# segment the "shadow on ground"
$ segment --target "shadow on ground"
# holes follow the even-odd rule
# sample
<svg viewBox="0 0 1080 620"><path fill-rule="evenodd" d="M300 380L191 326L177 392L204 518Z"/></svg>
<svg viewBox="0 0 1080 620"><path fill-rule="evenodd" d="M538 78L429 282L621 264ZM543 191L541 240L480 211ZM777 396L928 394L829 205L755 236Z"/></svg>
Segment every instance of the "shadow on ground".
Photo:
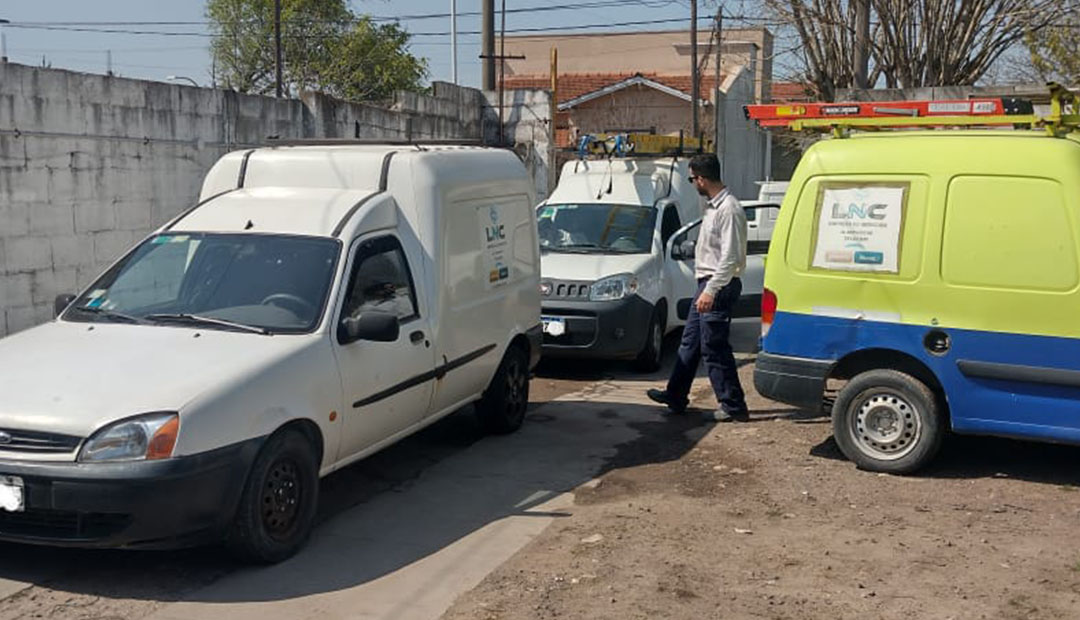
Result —
<svg viewBox="0 0 1080 620"><path fill-rule="evenodd" d="M946 439L938 455L931 464L914 475L920 477L935 479L952 479L1009 478L1050 485L1080 487L1080 471L1076 466L1080 459L1080 446L1050 444L995 437L951 436ZM824 459L847 460L831 435L824 441L811 449L810 454Z"/></svg>
<svg viewBox="0 0 1080 620"><path fill-rule="evenodd" d="M505 437L484 437L469 411L460 412L409 439L323 481L318 526L309 546L296 557L276 566L260 568L240 567L217 547L171 552L92 551L47 549L16 545L0 545L0 578L31 582L64 592L122 599L225 603L279 601L354 588L387 576L442 551L475 532L507 517L551 517L551 512L539 507L544 503L609 470L680 459L708 430L698 417L675 421L659 418L653 406L560 400L532 410L520 432Z"/></svg>

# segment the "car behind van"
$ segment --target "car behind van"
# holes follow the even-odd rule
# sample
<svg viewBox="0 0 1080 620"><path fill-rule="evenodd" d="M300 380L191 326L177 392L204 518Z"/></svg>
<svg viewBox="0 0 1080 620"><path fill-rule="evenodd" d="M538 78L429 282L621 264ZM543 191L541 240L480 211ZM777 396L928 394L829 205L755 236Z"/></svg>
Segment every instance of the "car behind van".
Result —
<svg viewBox="0 0 1080 620"><path fill-rule="evenodd" d="M565 163L556 189L537 209L541 252L543 341L543 356L553 358L631 359L639 370L650 372L660 368L664 335L684 325L697 287L694 275L694 247L700 227L703 201L688 179L688 158L636 156L597 160L583 159ZM736 308L738 315L755 315L759 312L763 275L763 255L749 256L743 278L743 297Z"/></svg>
<svg viewBox="0 0 1080 620"><path fill-rule="evenodd" d="M200 202L136 246L77 297L58 299L59 319L0 340L0 540L82 547L168 547L223 538L242 558L264 562L278 561L296 552L310 534L318 501L319 478L355 462L471 403L488 431L507 434L521 426L528 399L530 370L540 355L539 261L531 182L524 167L510 151L459 146L340 145L261 148L226 155L207 173Z"/></svg>
<svg viewBox="0 0 1080 620"><path fill-rule="evenodd" d="M911 473L930 462L948 431L1080 444L1080 260L1080 139L1075 132L1054 136L1043 130L917 130L860 134L816 142L801 159L783 203L768 256L763 305L763 348L754 373L757 391L772 399L820 411L826 390L838 389L831 408L835 438L843 453L861 467L882 472Z"/></svg>

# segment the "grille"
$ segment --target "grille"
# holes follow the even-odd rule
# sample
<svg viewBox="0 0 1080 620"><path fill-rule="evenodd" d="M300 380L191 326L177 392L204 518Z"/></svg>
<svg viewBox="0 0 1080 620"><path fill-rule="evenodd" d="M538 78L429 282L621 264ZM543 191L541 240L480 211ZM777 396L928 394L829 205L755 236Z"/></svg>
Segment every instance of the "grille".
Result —
<svg viewBox="0 0 1080 620"><path fill-rule="evenodd" d="M588 300L591 284L591 282L570 281L559 281L546 281L542 284L550 286L550 292L543 295L547 298L554 299L577 300Z"/></svg>
<svg viewBox="0 0 1080 620"><path fill-rule="evenodd" d="M74 451L80 444L81 438L72 436L49 433L8 429L0 429L0 451L32 453L68 453Z"/></svg>
<svg viewBox="0 0 1080 620"><path fill-rule="evenodd" d="M13 513L0 510L0 537L30 538L58 540L88 540L105 538L118 533L128 526L131 521L130 515L101 513L81 513L69 511L43 510L28 509L24 512Z"/></svg>

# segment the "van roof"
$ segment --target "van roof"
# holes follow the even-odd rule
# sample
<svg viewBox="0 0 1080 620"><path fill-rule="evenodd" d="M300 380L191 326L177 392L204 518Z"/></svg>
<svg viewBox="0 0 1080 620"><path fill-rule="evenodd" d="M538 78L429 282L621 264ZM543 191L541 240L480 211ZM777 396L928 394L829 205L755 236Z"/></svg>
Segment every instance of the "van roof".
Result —
<svg viewBox="0 0 1080 620"><path fill-rule="evenodd" d="M235 190L213 199L211 203L195 210L175 224L170 230L174 232L195 232L273 233L318 236L331 236L338 225L354 206L376 191L370 190L353 190L318 188L273 187L255 187Z"/></svg>
<svg viewBox="0 0 1080 620"><path fill-rule="evenodd" d="M455 157L445 158L449 154L463 154L468 161L463 161L461 178L466 178L478 168L489 172L495 169L488 161L496 151L509 158L514 156L504 149L468 145L440 144L343 144L331 144L272 146L225 154L207 173L197 206L177 219L170 229L180 231L267 232L327 236L334 236L352 209L367 197L387 189L391 159L404 157L431 159L432 165L453 165Z"/></svg>

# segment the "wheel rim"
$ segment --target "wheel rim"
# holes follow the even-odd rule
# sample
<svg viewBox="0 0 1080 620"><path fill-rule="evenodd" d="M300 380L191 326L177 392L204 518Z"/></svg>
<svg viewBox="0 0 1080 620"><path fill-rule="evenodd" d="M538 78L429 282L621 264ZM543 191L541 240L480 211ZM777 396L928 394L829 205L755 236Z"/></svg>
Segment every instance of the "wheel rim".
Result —
<svg viewBox="0 0 1080 620"><path fill-rule="evenodd" d="M869 392L854 405L856 415L852 416L852 433L859 450L868 456L880 460L897 460L907 455L917 446L921 437L922 423L920 412L907 398L897 392L885 390Z"/></svg>
<svg viewBox="0 0 1080 620"><path fill-rule="evenodd" d="M261 509L262 521L268 535L276 541L281 541L289 538L295 530L299 521L300 507L305 493L302 484L299 467L293 459L279 459L273 463L265 479L261 501Z"/></svg>
<svg viewBox="0 0 1080 620"><path fill-rule="evenodd" d="M508 416L512 419L523 413L527 405L528 389L528 379L519 360L509 360L506 375L506 409Z"/></svg>

